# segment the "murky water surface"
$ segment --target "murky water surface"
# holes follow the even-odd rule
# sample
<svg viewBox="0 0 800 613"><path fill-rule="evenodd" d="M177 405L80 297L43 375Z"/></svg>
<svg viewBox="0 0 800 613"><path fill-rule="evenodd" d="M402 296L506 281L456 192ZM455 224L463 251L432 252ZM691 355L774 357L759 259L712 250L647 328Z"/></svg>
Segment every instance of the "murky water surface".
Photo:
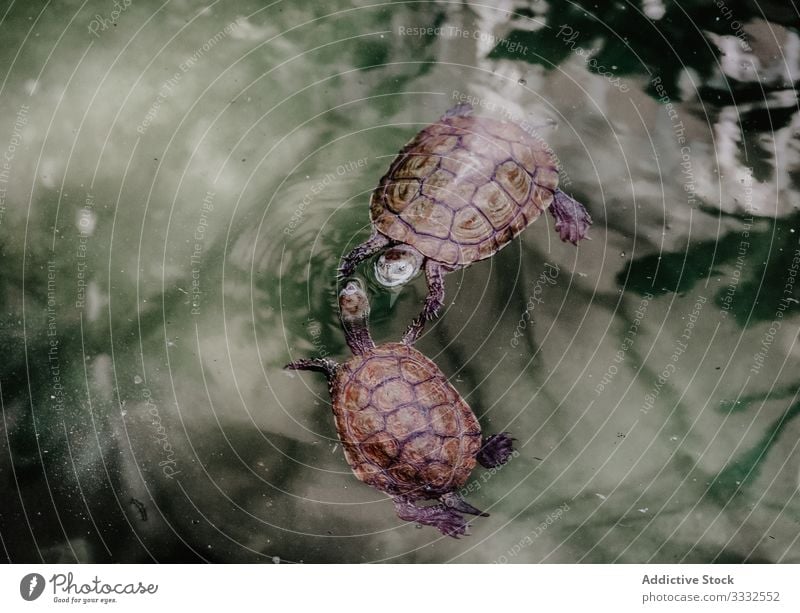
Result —
<svg viewBox="0 0 800 613"><path fill-rule="evenodd" d="M12 561L561 562L800 562L798 315L800 253L799 16L785 3L631 1L602 5L562 0L465 5L441 2L212 2L201 11L191 2L99 2L11 3L2 12L0 235L3 256L0 475L2 556ZM335 269L340 256L368 236L368 196L403 142L458 101L470 101L480 114L534 125L560 158L563 189L585 203L596 223L579 249L558 240L549 218L539 220L494 258L448 276L446 309L417 345L440 366L478 414L485 432L512 431L520 453L499 471L476 470L466 492L470 503L492 514L474 521L469 538L454 540L397 520L389 499L353 478L335 435L324 378L311 372L291 376L280 367L298 357L349 355L336 317ZM422 278L393 294L370 282L373 336L395 341L419 309L425 290Z"/></svg>

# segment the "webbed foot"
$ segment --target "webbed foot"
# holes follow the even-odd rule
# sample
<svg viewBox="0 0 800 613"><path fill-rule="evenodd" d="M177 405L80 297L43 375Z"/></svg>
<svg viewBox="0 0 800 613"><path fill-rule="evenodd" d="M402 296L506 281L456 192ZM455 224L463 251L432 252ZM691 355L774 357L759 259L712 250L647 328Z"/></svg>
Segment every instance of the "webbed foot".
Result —
<svg viewBox="0 0 800 613"><path fill-rule="evenodd" d="M450 492L443 495L440 499L444 505L459 512L484 517L489 517L488 513L481 511L468 503L456 492Z"/></svg>
<svg viewBox="0 0 800 613"><path fill-rule="evenodd" d="M486 438L482 447L476 457L477 461L485 468L492 468L503 465L507 462L514 452L513 447L513 438L506 431L501 433L492 435Z"/></svg>
<svg viewBox="0 0 800 613"><path fill-rule="evenodd" d="M585 238L592 223L592 218L582 205L559 189L555 193L554 199L549 209L556 221L555 228L562 241L568 241L576 245L579 240Z"/></svg>
<svg viewBox="0 0 800 613"><path fill-rule="evenodd" d="M342 258L338 272L340 280L353 275L359 263L378 252L389 244L389 239L382 234L375 232L368 240L354 248L346 255Z"/></svg>
<svg viewBox="0 0 800 613"><path fill-rule="evenodd" d="M395 507L398 517L403 520L431 526L436 528L444 535L457 538L467 533L468 522L456 511L441 504L423 507L417 506L408 500L399 497L394 499Z"/></svg>

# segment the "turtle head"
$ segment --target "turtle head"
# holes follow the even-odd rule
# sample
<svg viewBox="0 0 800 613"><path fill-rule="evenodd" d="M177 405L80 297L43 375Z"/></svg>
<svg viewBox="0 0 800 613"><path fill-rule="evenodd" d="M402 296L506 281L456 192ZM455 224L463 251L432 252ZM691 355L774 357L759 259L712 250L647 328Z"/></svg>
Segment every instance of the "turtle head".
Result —
<svg viewBox="0 0 800 613"><path fill-rule="evenodd" d="M356 279L350 279L345 285L338 297L341 321L343 325L346 342L355 355L360 355L374 346L368 327L368 319L370 308L366 292L361 282Z"/></svg>
<svg viewBox="0 0 800 613"><path fill-rule="evenodd" d="M384 251L375 263L375 276L382 285L388 288L396 287L407 283L419 273L423 263L424 257L419 251L408 245L396 245Z"/></svg>
<svg viewBox="0 0 800 613"><path fill-rule="evenodd" d="M361 282L357 279L351 279L346 283L344 287L339 293L339 305L341 316L343 322L353 322L367 319L370 311L369 303L366 292Z"/></svg>

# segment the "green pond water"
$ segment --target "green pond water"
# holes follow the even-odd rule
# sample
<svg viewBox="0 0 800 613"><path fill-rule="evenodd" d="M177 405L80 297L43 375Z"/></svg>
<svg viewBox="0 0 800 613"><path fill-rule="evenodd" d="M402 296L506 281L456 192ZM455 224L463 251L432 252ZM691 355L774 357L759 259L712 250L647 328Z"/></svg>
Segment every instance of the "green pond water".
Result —
<svg viewBox="0 0 800 613"><path fill-rule="evenodd" d="M670 1L449 3L445 2L164 2L5 2L0 9L0 241L2 248L0 401L0 559L16 562L800 562L800 390L798 330L800 303L800 108L796 90L800 73L800 18L791 3ZM468 537L456 540L398 520L388 497L354 479L335 434L324 377L281 370L293 358L349 355L337 318L335 270L340 256L369 235L368 196L402 144L458 101L470 101L480 114L535 126L562 164L561 187L585 204L595 223L579 248L559 241L549 217L538 221L494 257L447 276L445 309L416 345L443 370L479 417L484 433L511 431L519 452L500 470L476 469L464 492L470 503L492 515L474 520ZM423 278L392 294L371 280L368 263L359 270L370 286L373 334L378 341L397 340L422 305Z"/></svg>

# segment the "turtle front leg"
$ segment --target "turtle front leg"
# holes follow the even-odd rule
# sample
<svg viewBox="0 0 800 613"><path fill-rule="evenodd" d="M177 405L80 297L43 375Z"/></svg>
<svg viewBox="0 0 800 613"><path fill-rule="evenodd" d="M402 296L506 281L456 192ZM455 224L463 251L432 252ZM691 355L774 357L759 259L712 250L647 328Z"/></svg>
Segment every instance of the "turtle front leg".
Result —
<svg viewBox="0 0 800 613"><path fill-rule="evenodd" d="M428 293L422 310L420 314L409 326L403 338L403 342L407 344L413 344L419 337L422 332L426 322L435 318L442 307L444 303L445 288L444 281L444 275L447 271L438 263L428 258L425 263L425 272L428 289Z"/></svg>
<svg viewBox="0 0 800 613"><path fill-rule="evenodd" d="M428 292L422 313L423 317L427 320L434 319L438 314L444 303L445 290L444 279L444 275L445 271L441 265L432 260L428 259L425 265L425 271L428 288Z"/></svg>
<svg viewBox="0 0 800 613"><path fill-rule="evenodd" d="M422 507L416 505L406 498L397 496L394 500L396 513L401 520L414 522L435 527L444 535L456 538L466 534L468 523L457 511L442 504Z"/></svg>
<svg viewBox="0 0 800 613"><path fill-rule="evenodd" d="M389 238L378 232L374 232L369 239L349 252L340 262L339 273L340 278L345 278L353 275L358 264L362 261L378 252L389 244Z"/></svg>
<svg viewBox="0 0 800 613"><path fill-rule="evenodd" d="M336 373L337 363L328 358L314 358L310 359L299 359L284 366L284 369L291 370L312 370L324 373L329 381L333 379Z"/></svg>
<svg viewBox="0 0 800 613"><path fill-rule="evenodd" d="M576 245L579 240L585 238L592 223L590 215L582 205L559 189L554 192L554 199L549 209L555 220L555 228L562 241L568 241Z"/></svg>
<svg viewBox="0 0 800 613"><path fill-rule="evenodd" d="M492 468L500 466L507 462L514 452L513 447L513 439L507 431L501 433L492 435L486 438L482 447L476 456L476 460L485 468Z"/></svg>

